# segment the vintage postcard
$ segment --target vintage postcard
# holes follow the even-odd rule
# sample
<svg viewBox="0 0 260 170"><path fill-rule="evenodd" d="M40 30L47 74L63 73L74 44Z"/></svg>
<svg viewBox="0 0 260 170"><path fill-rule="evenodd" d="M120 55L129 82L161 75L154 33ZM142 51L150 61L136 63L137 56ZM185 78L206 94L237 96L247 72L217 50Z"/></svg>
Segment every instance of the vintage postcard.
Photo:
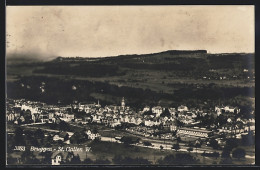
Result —
<svg viewBox="0 0 260 170"><path fill-rule="evenodd" d="M113 6L6 6L6 69L7 73L6 110L6 166L30 166L117 165L127 166L140 165L156 166L161 165L233 165L255 165L255 20L254 15L255 9L253 5L203 5Z"/></svg>

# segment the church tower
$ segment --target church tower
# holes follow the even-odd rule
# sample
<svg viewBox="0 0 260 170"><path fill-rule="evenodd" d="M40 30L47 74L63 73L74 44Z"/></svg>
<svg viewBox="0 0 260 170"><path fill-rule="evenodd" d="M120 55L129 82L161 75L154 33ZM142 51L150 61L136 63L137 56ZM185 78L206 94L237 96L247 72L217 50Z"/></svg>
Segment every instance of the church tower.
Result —
<svg viewBox="0 0 260 170"><path fill-rule="evenodd" d="M124 110L125 108L125 101L123 96L121 103L121 106Z"/></svg>

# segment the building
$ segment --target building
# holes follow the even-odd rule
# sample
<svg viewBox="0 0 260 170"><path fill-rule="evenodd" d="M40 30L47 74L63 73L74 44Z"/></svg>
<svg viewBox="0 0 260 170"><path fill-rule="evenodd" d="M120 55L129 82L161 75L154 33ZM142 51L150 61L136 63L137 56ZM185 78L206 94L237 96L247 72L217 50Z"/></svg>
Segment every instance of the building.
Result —
<svg viewBox="0 0 260 170"><path fill-rule="evenodd" d="M165 109L160 106L157 106L152 108L152 113L155 113L157 118L158 117L160 116L160 113L161 115L164 110Z"/></svg>
<svg viewBox="0 0 260 170"><path fill-rule="evenodd" d="M45 123L49 122L49 115L47 113L43 113L39 115L39 118L42 123L47 122Z"/></svg>
<svg viewBox="0 0 260 170"><path fill-rule="evenodd" d="M157 126L161 124L161 123L160 119L155 120L153 119L147 119L149 120L145 120L144 123L145 126L149 126L149 127L153 126Z"/></svg>
<svg viewBox="0 0 260 170"><path fill-rule="evenodd" d="M14 121L15 117L16 116L12 113L11 113L7 115L7 121Z"/></svg>
<svg viewBox="0 0 260 170"><path fill-rule="evenodd" d="M196 128L190 128L182 127L184 128L180 128L177 130L177 134L180 135L185 135L197 137L205 137L203 138L209 137L213 135L213 132L209 130L202 129Z"/></svg>
<svg viewBox="0 0 260 170"><path fill-rule="evenodd" d="M74 119L74 114L65 113L64 115L63 113L63 118L60 119L66 122L68 122Z"/></svg>
<svg viewBox="0 0 260 170"><path fill-rule="evenodd" d="M123 96L121 103L121 106L124 111L125 108L125 101Z"/></svg>
<svg viewBox="0 0 260 170"><path fill-rule="evenodd" d="M137 118L136 119L136 125L138 125L144 121L139 117Z"/></svg>
<svg viewBox="0 0 260 170"><path fill-rule="evenodd" d="M32 115L32 119L34 123L39 121L40 120L41 122L40 118L40 114L38 113L33 113Z"/></svg>
<svg viewBox="0 0 260 170"><path fill-rule="evenodd" d="M101 123L101 115L95 114L93 116L92 122Z"/></svg>
<svg viewBox="0 0 260 170"><path fill-rule="evenodd" d="M182 105L180 106L179 106L177 110L180 112L188 111L188 107L183 105Z"/></svg>
<svg viewBox="0 0 260 170"><path fill-rule="evenodd" d="M176 109L174 108L168 108L169 111L173 117L175 117Z"/></svg>
<svg viewBox="0 0 260 170"><path fill-rule="evenodd" d="M64 162L70 162L74 155L73 154L69 152L65 152L55 151L51 156L51 164L54 165L59 165L63 163Z"/></svg>
<svg viewBox="0 0 260 170"><path fill-rule="evenodd" d="M21 109L22 110L26 110L24 111L29 110L32 112L30 113L38 113L38 107L36 106L31 105L27 104L22 104Z"/></svg>
<svg viewBox="0 0 260 170"><path fill-rule="evenodd" d="M150 107L149 106L145 106L142 112L145 112L150 111Z"/></svg>
<svg viewBox="0 0 260 170"><path fill-rule="evenodd" d="M65 132L62 132L56 135L54 135L53 140L54 141L59 141L57 140L65 141L67 137L67 140L69 138L69 134Z"/></svg>
<svg viewBox="0 0 260 170"><path fill-rule="evenodd" d="M218 116L221 114L225 112L234 113L239 113L240 111L240 109L236 107L228 106L222 107L224 106L220 107L222 106L216 106L215 109L215 113L216 111Z"/></svg>
<svg viewBox="0 0 260 170"><path fill-rule="evenodd" d="M239 113L240 111L241 110L235 107L229 106L225 106L224 108L225 112L235 113Z"/></svg>
<svg viewBox="0 0 260 170"><path fill-rule="evenodd" d="M94 133L90 131L92 130L88 130L85 132L88 136L88 139L95 140L93 139L100 138L100 134L98 133Z"/></svg>

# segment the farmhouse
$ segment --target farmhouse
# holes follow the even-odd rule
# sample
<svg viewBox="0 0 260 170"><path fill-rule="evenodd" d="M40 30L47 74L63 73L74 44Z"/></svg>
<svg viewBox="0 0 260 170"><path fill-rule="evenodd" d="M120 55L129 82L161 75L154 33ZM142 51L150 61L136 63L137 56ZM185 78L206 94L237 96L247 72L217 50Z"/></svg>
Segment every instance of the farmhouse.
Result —
<svg viewBox="0 0 260 170"><path fill-rule="evenodd" d="M64 141L69 138L69 134L65 132L62 132L56 135L54 135L53 139L54 141L58 141L59 140Z"/></svg>

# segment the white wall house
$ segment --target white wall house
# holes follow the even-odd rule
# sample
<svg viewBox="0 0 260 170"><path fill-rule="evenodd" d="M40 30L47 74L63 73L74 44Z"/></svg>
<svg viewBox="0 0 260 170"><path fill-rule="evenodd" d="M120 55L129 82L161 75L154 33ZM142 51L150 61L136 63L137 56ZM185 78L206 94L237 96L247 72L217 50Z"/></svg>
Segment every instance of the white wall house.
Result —
<svg viewBox="0 0 260 170"><path fill-rule="evenodd" d="M177 110L180 112L188 111L188 107L183 105L182 105L180 106L179 106Z"/></svg>
<svg viewBox="0 0 260 170"><path fill-rule="evenodd" d="M164 110L165 109L160 106L155 106L157 107L152 107L152 113L155 113L157 118L158 117L160 116L160 113L161 115Z"/></svg>
<svg viewBox="0 0 260 170"><path fill-rule="evenodd" d="M53 159L52 157L52 165L60 165L60 164L62 160L62 156L60 154L56 155Z"/></svg>
<svg viewBox="0 0 260 170"><path fill-rule="evenodd" d="M87 130L85 133L88 135L88 139L94 140L95 139L100 137L100 134L98 133L92 133L91 130Z"/></svg>

